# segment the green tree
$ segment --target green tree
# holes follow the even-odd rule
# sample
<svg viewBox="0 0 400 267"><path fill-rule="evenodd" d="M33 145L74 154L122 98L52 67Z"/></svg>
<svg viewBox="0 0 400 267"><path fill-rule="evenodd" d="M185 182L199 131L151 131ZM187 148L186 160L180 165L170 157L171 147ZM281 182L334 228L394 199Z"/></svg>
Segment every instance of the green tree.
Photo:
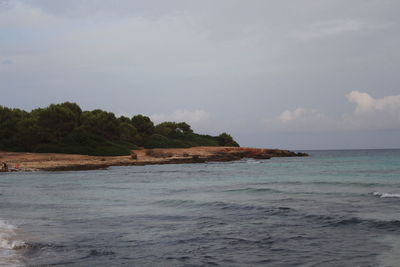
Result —
<svg viewBox="0 0 400 267"><path fill-rule="evenodd" d="M149 117L148 117L140 114L135 116L131 119L132 123L132 124L141 134L150 135L154 133L154 124Z"/></svg>
<svg viewBox="0 0 400 267"><path fill-rule="evenodd" d="M217 139L220 146L230 146L239 147L239 144L235 141L234 140L232 136L227 133L222 133L215 139Z"/></svg>
<svg viewBox="0 0 400 267"><path fill-rule="evenodd" d="M37 125L44 142L58 142L64 137L71 133L78 124L79 117L72 111L68 107L61 104L57 105L53 104L48 107L44 109L39 109L32 112L37 118Z"/></svg>
<svg viewBox="0 0 400 267"><path fill-rule="evenodd" d="M113 113L104 111L99 109L95 109L97 110L83 112L81 116L81 127L86 131L91 134L98 135L107 139L113 140L118 139L119 135L119 123L117 119Z"/></svg>
<svg viewBox="0 0 400 267"><path fill-rule="evenodd" d="M15 143L18 143L16 136L18 130L17 127L18 122L24 118L27 117L28 113L24 111L17 109L11 109L6 107L0 106L0 149L4 149L11 146L15 146Z"/></svg>
<svg viewBox="0 0 400 267"><path fill-rule="evenodd" d="M121 140L133 143L137 143L139 141L138 132L136 128L130 123L127 122L123 122L119 124L119 129L118 129L120 137Z"/></svg>
<svg viewBox="0 0 400 267"><path fill-rule="evenodd" d="M11 151L26 151L72 153L96 155L129 155L132 148L136 149L138 145L154 148L159 147L187 147L204 145L209 146L239 146L227 132L217 136L202 135L194 133L189 124L182 122L164 122L155 126L148 116L136 115L130 119L123 116L116 118L114 113L101 110L83 111L76 103L65 102L60 104L52 104L45 108L38 108L29 112L0 106L0 149Z"/></svg>
<svg viewBox="0 0 400 267"><path fill-rule="evenodd" d="M37 120L31 116L30 116L20 120L17 124L17 130L16 137L18 141L18 145L15 146L16 150L29 151L33 151L37 145L43 142L43 138L41 138L41 133L39 128L37 124Z"/></svg>
<svg viewBox="0 0 400 267"><path fill-rule="evenodd" d="M153 134L155 129L154 124L149 117L140 114L133 117L132 116L131 122L133 126L137 129L138 133L135 139L140 146L144 145L144 144L149 137Z"/></svg>
<svg viewBox="0 0 400 267"><path fill-rule="evenodd" d="M184 122L177 123L175 122L165 122L158 124L155 128L155 133L165 136L174 138L178 138L183 136L189 134L193 133L191 126Z"/></svg>

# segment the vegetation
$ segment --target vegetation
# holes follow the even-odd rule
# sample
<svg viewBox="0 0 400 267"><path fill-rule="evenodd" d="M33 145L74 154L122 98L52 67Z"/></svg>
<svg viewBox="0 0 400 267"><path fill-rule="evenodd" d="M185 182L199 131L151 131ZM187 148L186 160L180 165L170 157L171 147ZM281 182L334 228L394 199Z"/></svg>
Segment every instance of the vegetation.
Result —
<svg viewBox="0 0 400 267"><path fill-rule="evenodd" d="M66 102L61 104L53 104L45 108L39 108L28 112L18 109L11 109L0 105L0 150L10 151L54 153L68 153L107 156L118 155L132 155L131 150L141 147L150 148L181 148L197 146L239 146L229 134L223 133L218 136L203 135L194 133L190 125L184 122L165 122L155 125L147 116L139 115L129 118L122 116L118 118L112 113L98 109L90 111L84 111L75 103Z"/></svg>

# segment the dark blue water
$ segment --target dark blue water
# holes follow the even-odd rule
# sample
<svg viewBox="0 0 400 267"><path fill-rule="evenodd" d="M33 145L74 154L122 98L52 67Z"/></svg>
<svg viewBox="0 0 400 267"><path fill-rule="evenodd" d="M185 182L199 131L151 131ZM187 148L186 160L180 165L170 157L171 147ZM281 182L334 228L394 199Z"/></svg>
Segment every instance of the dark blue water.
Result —
<svg viewBox="0 0 400 267"><path fill-rule="evenodd" d="M225 163L120 167L97 171L67 172L48 173L44 172L0 174L0 265L9 266L215 266L400 266L400 150L359 150L355 151L312 151L308 158L277 158L262 161L248 160Z"/></svg>

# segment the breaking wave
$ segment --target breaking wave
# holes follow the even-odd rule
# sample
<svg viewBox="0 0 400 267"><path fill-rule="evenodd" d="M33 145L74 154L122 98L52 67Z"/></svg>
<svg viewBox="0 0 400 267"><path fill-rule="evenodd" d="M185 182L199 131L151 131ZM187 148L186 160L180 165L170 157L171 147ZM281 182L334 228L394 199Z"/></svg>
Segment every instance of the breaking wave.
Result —
<svg viewBox="0 0 400 267"><path fill-rule="evenodd" d="M16 250L26 247L25 242L16 239L16 233L17 227L5 221L0 219L0 266L24 266L20 261L19 256Z"/></svg>
<svg viewBox="0 0 400 267"><path fill-rule="evenodd" d="M372 193L372 195L382 198L400 198L400 194L392 193L384 193L376 192L376 191Z"/></svg>

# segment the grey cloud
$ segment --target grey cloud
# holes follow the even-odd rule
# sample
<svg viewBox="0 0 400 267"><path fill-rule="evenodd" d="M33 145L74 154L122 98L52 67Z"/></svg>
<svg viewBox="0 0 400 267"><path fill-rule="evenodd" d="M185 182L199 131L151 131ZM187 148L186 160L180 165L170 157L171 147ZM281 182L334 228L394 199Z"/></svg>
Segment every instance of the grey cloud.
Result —
<svg viewBox="0 0 400 267"><path fill-rule="evenodd" d="M13 64L13 61L9 59L4 59L1 63L4 65L9 65Z"/></svg>
<svg viewBox="0 0 400 267"><path fill-rule="evenodd" d="M76 18L79 17L108 16L151 16L149 17L163 15L172 12L179 12L181 6L187 6L187 1L172 0L170 1L158 1L150 0L146 1L134 0L116 0L112 1L104 0L79 0L65 1L43 0L22 0L25 4L42 10L47 13L53 14L59 16L64 16Z"/></svg>
<svg viewBox="0 0 400 267"><path fill-rule="evenodd" d="M166 118L173 118L172 112L178 110L202 110L212 114L212 120L202 123L201 130L222 129L240 137L243 145L258 142L260 146L272 143L281 144L283 139L265 131L259 121L287 110L286 118L302 115L314 120L311 125L330 125L344 114L352 114L354 106L342 97L352 90L367 92L376 98L398 95L398 69L400 62L399 45L400 1L328 1L324 0L296 1L192 1L133 1L83 0L65 1L43 0L16 0L11 2L2 0L9 6L0 10L0 28L2 35L0 46L0 58L9 58L19 63L7 66L0 64L0 92L8 101L0 104L28 109L66 100L76 101L86 109L99 108L130 114L162 114ZM252 138L253 132L262 132L267 137ZM299 107L312 107L312 109L296 110ZM337 146L343 141L336 139ZM33 96L28 100L25 96Z"/></svg>

